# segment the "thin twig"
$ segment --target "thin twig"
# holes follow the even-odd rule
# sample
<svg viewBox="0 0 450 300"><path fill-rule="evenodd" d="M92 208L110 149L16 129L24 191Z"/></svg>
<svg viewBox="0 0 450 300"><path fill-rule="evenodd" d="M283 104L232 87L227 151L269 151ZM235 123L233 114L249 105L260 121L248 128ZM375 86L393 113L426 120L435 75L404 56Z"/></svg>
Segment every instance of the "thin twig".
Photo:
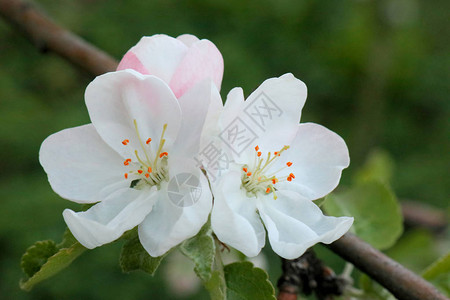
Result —
<svg viewBox="0 0 450 300"><path fill-rule="evenodd" d="M359 269L375 280L387 289L400 300L449 300L445 296L438 292L436 288L428 282L388 257L354 235L348 233L327 247L340 256L353 264Z"/></svg>
<svg viewBox="0 0 450 300"><path fill-rule="evenodd" d="M117 67L117 61L104 52L93 46L74 34L62 28L38 11L32 4L19 0L0 0L0 16L11 23L26 35L40 51L45 52L50 51L55 53L79 67L94 75L100 75L110 71L114 71Z"/></svg>
<svg viewBox="0 0 450 300"><path fill-rule="evenodd" d="M432 207L420 202L414 201L402 201L401 206L405 225L409 227L423 227L433 231L437 233L444 231L448 225L448 220L445 212Z"/></svg>
<svg viewBox="0 0 450 300"><path fill-rule="evenodd" d="M297 293L292 293L285 291L280 291L277 297L277 300L297 300L298 298L298 297Z"/></svg>

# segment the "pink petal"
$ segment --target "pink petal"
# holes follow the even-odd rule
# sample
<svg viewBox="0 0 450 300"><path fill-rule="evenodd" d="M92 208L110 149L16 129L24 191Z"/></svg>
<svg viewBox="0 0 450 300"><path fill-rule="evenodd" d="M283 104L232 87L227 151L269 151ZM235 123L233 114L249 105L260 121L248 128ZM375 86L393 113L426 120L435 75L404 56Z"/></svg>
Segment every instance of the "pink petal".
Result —
<svg viewBox="0 0 450 300"><path fill-rule="evenodd" d="M121 61L117 70L129 69L133 69L143 74L154 75L165 81L168 85L179 65L188 51L188 47L181 41L166 35L156 35L148 37L142 37L140 41L135 46L130 49Z"/></svg>
<svg viewBox="0 0 450 300"><path fill-rule="evenodd" d="M192 45L175 71L169 85L173 91L177 98L183 95L185 92L196 84L207 78L211 78L219 90L220 90L224 67L222 55L215 45L208 40L202 40Z"/></svg>
<svg viewBox="0 0 450 300"><path fill-rule="evenodd" d="M148 70L146 69L138 58L133 52L129 51L125 55L120 62L117 68L117 71L122 70L129 69L133 69L138 72L145 75L149 75L150 74Z"/></svg>

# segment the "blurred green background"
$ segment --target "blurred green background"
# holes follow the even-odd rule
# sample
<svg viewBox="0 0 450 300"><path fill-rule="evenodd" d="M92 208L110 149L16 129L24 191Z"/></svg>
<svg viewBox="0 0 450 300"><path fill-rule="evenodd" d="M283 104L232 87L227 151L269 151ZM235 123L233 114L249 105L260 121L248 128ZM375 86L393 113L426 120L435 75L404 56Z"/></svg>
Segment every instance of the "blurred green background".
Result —
<svg viewBox="0 0 450 300"><path fill-rule="evenodd" d="M168 1L43 0L34 2L56 21L118 59L144 35L163 33L173 36L188 33L213 41L221 51L225 62L225 71L221 94L224 98L231 87L242 86L247 96L265 79L291 72L308 86L308 98L301 120L322 124L341 135L349 145L352 164L343 174L342 185L348 184L352 176L374 149L382 148L392 156L396 171L391 183L399 199L417 199L447 212L450 183L450 117L449 88L450 78L449 1L401 0L372 1L368 0L320 1L259 0L251 1L226 0ZM105 246L86 253L58 276L39 285L30 293L20 291L18 282L22 275L19 264L21 256L27 247L37 240L52 239L59 241L65 227L61 214L64 208L79 210L79 206L54 195L38 162L39 144L50 134L65 128L88 123L89 119L84 103L83 92L92 77L53 55L41 55L22 35L0 19L0 204L0 299L177 299L168 280L175 280L183 291L193 273L177 256L167 260L153 278L143 273L122 274L118 262L121 243ZM424 230L407 232L390 254L419 272L440 254L439 238ZM266 253L269 273L275 283L280 272L278 259L269 249ZM182 299L208 299L200 287L200 292L190 295L184 290ZM333 266L343 266L337 259L328 258ZM327 257L329 252L319 248L319 253Z"/></svg>

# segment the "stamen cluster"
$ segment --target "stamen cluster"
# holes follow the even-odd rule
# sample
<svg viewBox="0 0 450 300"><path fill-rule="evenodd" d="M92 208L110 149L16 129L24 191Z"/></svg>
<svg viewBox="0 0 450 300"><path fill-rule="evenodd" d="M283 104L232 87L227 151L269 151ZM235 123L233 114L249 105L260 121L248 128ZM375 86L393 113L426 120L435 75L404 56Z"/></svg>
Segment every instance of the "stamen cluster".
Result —
<svg viewBox="0 0 450 300"><path fill-rule="evenodd" d="M167 124L164 124L158 148L155 154L153 155L151 147L152 138L148 138L144 144L140 136L136 120L134 120L134 124L138 139L139 139L139 143L144 154L145 158L141 157L138 152L138 150L134 150L135 158L136 159L128 158L123 162L124 166L132 166L136 168L129 171L124 174L125 179L133 179L131 182L130 187L138 188L145 184L152 186L159 185L160 182L168 178L167 160L168 156L168 152L163 152L163 148L165 143L164 135L167 128ZM125 146L129 145L130 140L126 139L121 142Z"/></svg>
<svg viewBox="0 0 450 300"><path fill-rule="evenodd" d="M246 189L248 193L255 195L259 192L262 192L267 194L272 193L275 201L277 198L275 185L279 182L287 181L291 182L296 176L292 173L277 177L276 174L283 170L292 166L292 162L287 162L285 167L279 169L266 175L266 174L272 166L276 160L278 160L282 153L290 147L285 145L282 149L273 153L268 152L266 159L262 158L262 153L257 145L255 148L255 155L253 164L251 168L246 164L242 169L243 173L242 178L242 186Z"/></svg>

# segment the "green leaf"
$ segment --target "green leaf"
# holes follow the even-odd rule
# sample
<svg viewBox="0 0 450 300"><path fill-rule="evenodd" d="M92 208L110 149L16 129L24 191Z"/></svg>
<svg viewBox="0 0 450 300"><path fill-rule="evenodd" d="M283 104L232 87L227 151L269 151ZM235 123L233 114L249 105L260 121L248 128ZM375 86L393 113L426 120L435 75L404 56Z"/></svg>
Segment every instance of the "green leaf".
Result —
<svg viewBox="0 0 450 300"><path fill-rule="evenodd" d="M222 281L224 280L223 275L220 271L217 270L213 272L212 273L209 280L204 283L205 288L208 290L210 297L211 300L221 300L225 299L225 295L226 291L223 290L223 286Z"/></svg>
<svg viewBox="0 0 450 300"><path fill-rule="evenodd" d="M58 249L70 247L71 246L78 242L71 232L67 227L63 235L63 239L61 243L57 245Z"/></svg>
<svg viewBox="0 0 450 300"><path fill-rule="evenodd" d="M353 226L353 230L358 236L378 249L386 249L393 245L403 232L403 222L400 208L395 195L388 186L377 181L372 180L359 184L344 192L340 193L333 193L327 196L323 206L325 210L329 215L338 216L353 216L355 219Z"/></svg>
<svg viewBox="0 0 450 300"><path fill-rule="evenodd" d="M322 207L326 199L324 196L323 198L319 198L319 199L313 201L318 207Z"/></svg>
<svg viewBox="0 0 450 300"><path fill-rule="evenodd" d="M127 240L123 246L120 258L120 265L124 273L125 272L129 272L137 270L141 270L153 276L166 254L156 258L149 255L147 251L144 249L139 240L139 238L136 233L135 235Z"/></svg>
<svg viewBox="0 0 450 300"><path fill-rule="evenodd" d="M354 179L356 183L360 183L368 181L375 180L388 184L390 183L394 172L394 162L392 158L386 151L382 150L374 150L369 156L366 162L362 168L357 172Z"/></svg>
<svg viewBox="0 0 450 300"><path fill-rule="evenodd" d="M71 264L73 261L87 249L77 242L70 247L62 248L58 250L55 243L52 241L46 241L44 242L38 242L27 250L22 259L22 267L29 277L29 278L20 280L20 288L27 291L31 290L34 285L56 274ZM31 268L33 263L39 262L40 268ZM57 250L53 254L45 258L45 256L55 250ZM31 269L34 272L30 272ZM36 267L37 264L33 265Z"/></svg>
<svg viewBox="0 0 450 300"><path fill-rule="evenodd" d="M430 281L438 288L448 296L450 295L450 251L447 254L439 259L426 269L423 273L423 278L424 278Z"/></svg>
<svg viewBox="0 0 450 300"><path fill-rule="evenodd" d="M275 290L268 278L268 274L263 270L259 268L253 267L253 264L249 262L237 262L225 266L224 271L227 289L227 300L251 300L255 299L262 300L275 300Z"/></svg>
<svg viewBox="0 0 450 300"><path fill-rule="evenodd" d="M58 249L55 242L51 240L47 240L45 241L39 241L34 244L28 248L22 258L21 263L22 270L28 275L26 276L31 277L41 269L42 265L44 265L50 257L57 253Z"/></svg>
<svg viewBox="0 0 450 300"><path fill-rule="evenodd" d="M359 280L360 286L361 287L363 291L363 295L359 295L358 298L368 300L394 300L396 299L391 293L369 277L365 274L362 274Z"/></svg>
<svg viewBox="0 0 450 300"><path fill-rule="evenodd" d="M212 269L214 261L215 249L215 244L214 239L212 235L212 231L209 220L201 229L197 235L192 238L187 240L180 245L180 249L182 253L193 261L195 265L194 270L199 277L204 281L208 281L211 277Z"/></svg>
<svg viewBox="0 0 450 300"><path fill-rule="evenodd" d="M437 251L435 237L430 231L421 228L410 229L404 233L394 245L385 252L388 256L409 269L417 273L421 273L424 269L436 260L440 255Z"/></svg>

